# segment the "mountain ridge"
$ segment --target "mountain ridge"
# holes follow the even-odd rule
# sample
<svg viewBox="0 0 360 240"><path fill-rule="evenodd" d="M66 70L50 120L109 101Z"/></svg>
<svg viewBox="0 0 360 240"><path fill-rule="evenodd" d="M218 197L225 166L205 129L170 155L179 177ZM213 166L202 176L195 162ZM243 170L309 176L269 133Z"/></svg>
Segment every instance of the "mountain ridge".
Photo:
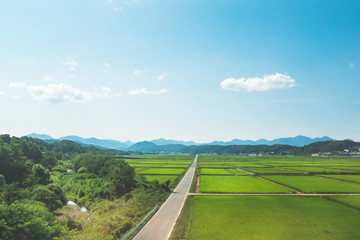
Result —
<svg viewBox="0 0 360 240"><path fill-rule="evenodd" d="M174 148L182 148L179 146L193 146L216 145L220 146L243 145L269 145L280 144L301 147L315 142L336 140L326 136L313 138L299 135L295 137L279 138L271 140L264 139L254 140L246 140L234 139L230 141L213 141L209 143L197 143L193 141L186 141L167 139L162 138L156 139L149 141L142 141L135 143L128 141L124 142L110 139L100 139L92 137L90 138L83 138L78 136L72 135L67 136L59 138L53 138L46 134L41 134L33 133L26 136L43 140L70 140L79 143L87 145L99 146L99 147L112 149L138 151L134 149L141 149L141 147L150 148L150 142L152 147L157 146L164 146L171 145L178 146Z"/></svg>

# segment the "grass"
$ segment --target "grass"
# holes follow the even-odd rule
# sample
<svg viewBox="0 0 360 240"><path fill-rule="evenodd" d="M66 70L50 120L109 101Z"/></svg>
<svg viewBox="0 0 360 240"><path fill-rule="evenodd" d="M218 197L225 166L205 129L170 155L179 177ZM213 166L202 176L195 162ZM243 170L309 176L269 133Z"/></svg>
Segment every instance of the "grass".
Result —
<svg viewBox="0 0 360 240"><path fill-rule="evenodd" d="M360 193L360 184L348 182L341 181L333 179L325 178L314 176L265 176L263 177L276 182L288 186L306 193L306 192L311 193Z"/></svg>
<svg viewBox="0 0 360 240"><path fill-rule="evenodd" d="M278 197L274 196L194 196L189 199L189 206L182 212L178 223L185 215L185 220L183 224L177 224L173 233L179 232L178 226L180 226L180 234L173 234L171 239L195 239L200 240L204 239L208 240L217 239L227 240L238 239L254 239L258 240L267 239L287 240L312 239L331 240L344 239L351 240L360 239L360 215L359 211L355 210L334 202L321 198L314 198L287 196Z"/></svg>
<svg viewBox="0 0 360 240"><path fill-rule="evenodd" d="M226 193L289 193L290 190L263 180L261 180L251 176L204 176L204 175L200 177L200 192Z"/></svg>

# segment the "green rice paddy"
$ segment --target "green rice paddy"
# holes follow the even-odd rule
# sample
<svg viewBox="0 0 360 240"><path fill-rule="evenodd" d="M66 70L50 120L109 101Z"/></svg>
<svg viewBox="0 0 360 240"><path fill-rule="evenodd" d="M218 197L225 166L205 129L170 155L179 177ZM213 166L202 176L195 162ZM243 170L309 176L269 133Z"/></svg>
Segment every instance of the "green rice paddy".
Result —
<svg viewBox="0 0 360 240"><path fill-rule="evenodd" d="M273 181L290 187L296 189L305 193L360 193L360 184L348 182L327 178L316 176L264 176L264 178L268 179Z"/></svg>
<svg viewBox="0 0 360 240"><path fill-rule="evenodd" d="M360 175L322 175L325 177L341 180L353 182L360 183Z"/></svg>
<svg viewBox="0 0 360 240"><path fill-rule="evenodd" d="M355 240L360 239L360 212L338 203L317 197L272 196L194 196L189 199L190 202L189 207L184 210L181 215L187 211L188 219L183 235L180 239L214 240L220 239L224 240L241 239L267 240L271 239L282 240L303 240L313 239L330 240Z"/></svg>
<svg viewBox="0 0 360 240"><path fill-rule="evenodd" d="M201 168L200 170L200 174L203 175L249 175L245 173L244 172L237 169L229 168L231 169L226 169L222 168L218 169L214 168Z"/></svg>
<svg viewBox="0 0 360 240"><path fill-rule="evenodd" d="M263 180L258 179L252 176L212 176L202 175L200 178L200 192L215 193L288 193L292 191L285 188L271 183Z"/></svg>

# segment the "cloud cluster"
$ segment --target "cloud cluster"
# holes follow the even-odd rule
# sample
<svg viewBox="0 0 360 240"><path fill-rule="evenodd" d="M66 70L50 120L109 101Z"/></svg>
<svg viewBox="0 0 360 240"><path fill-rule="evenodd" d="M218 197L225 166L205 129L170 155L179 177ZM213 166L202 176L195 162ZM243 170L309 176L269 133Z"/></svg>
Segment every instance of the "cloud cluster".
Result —
<svg viewBox="0 0 360 240"><path fill-rule="evenodd" d="M77 102L84 103L92 99L93 95L91 92L81 90L76 88L69 85L64 84L60 83L60 84L36 85L28 85L22 82L18 82L16 83L10 83L10 88L23 88L27 90L33 98L33 99L43 103L53 104L57 103L66 102Z"/></svg>
<svg viewBox="0 0 360 240"><path fill-rule="evenodd" d="M266 91L274 89L289 88L296 86L295 82L296 81L286 74L277 73L269 75L264 75L261 79L260 77L252 78L241 78L237 79L233 78L228 78L222 81L220 85L225 90L240 92L262 91Z"/></svg>
<svg viewBox="0 0 360 240"><path fill-rule="evenodd" d="M128 92L129 95L141 95L158 94L166 94L168 92L167 89L162 89L158 91L150 91L145 88L140 88L142 89L135 89L131 91Z"/></svg>
<svg viewBox="0 0 360 240"><path fill-rule="evenodd" d="M80 103L85 103L91 100L95 97L104 98L110 98L114 96L122 96L119 93L113 94L110 88L106 87L96 88L92 92L78 89L70 85L65 84L61 83L59 84L37 85L28 85L22 82L18 82L14 83L10 83L10 88L24 88L28 92L29 92L33 99L42 103L53 104L66 102L73 103L71 102Z"/></svg>

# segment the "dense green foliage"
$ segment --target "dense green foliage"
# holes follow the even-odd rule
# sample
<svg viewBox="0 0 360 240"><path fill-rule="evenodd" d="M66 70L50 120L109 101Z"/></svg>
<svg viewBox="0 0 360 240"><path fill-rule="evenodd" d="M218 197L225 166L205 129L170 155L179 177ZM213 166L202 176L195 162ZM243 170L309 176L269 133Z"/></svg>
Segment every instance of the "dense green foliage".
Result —
<svg viewBox="0 0 360 240"><path fill-rule="evenodd" d="M42 204L38 202L34 201L25 201L16 201L8 205L9 204L4 203L0 204L0 239L15 240L27 240L50 239L61 234L66 228L56 221L56 220L52 213L48 211L46 207Z"/></svg>
<svg viewBox="0 0 360 240"><path fill-rule="evenodd" d="M0 135L0 239L52 239L56 237L67 239L90 239L86 236L97 236L96 239L117 239L137 223L151 208L165 200L168 194L170 181L158 182L159 181L149 182L143 177L135 175L134 169L122 159L114 157L119 151L103 150L92 147L85 147L71 141L61 141L47 142L26 137L18 138L7 135ZM74 200L90 208L92 212L92 220L83 219L83 222L77 222L67 216L64 220L55 219L54 212L61 217L61 210L67 201L66 197ZM74 211L67 207L68 211ZM99 229L107 229L105 232Z"/></svg>

